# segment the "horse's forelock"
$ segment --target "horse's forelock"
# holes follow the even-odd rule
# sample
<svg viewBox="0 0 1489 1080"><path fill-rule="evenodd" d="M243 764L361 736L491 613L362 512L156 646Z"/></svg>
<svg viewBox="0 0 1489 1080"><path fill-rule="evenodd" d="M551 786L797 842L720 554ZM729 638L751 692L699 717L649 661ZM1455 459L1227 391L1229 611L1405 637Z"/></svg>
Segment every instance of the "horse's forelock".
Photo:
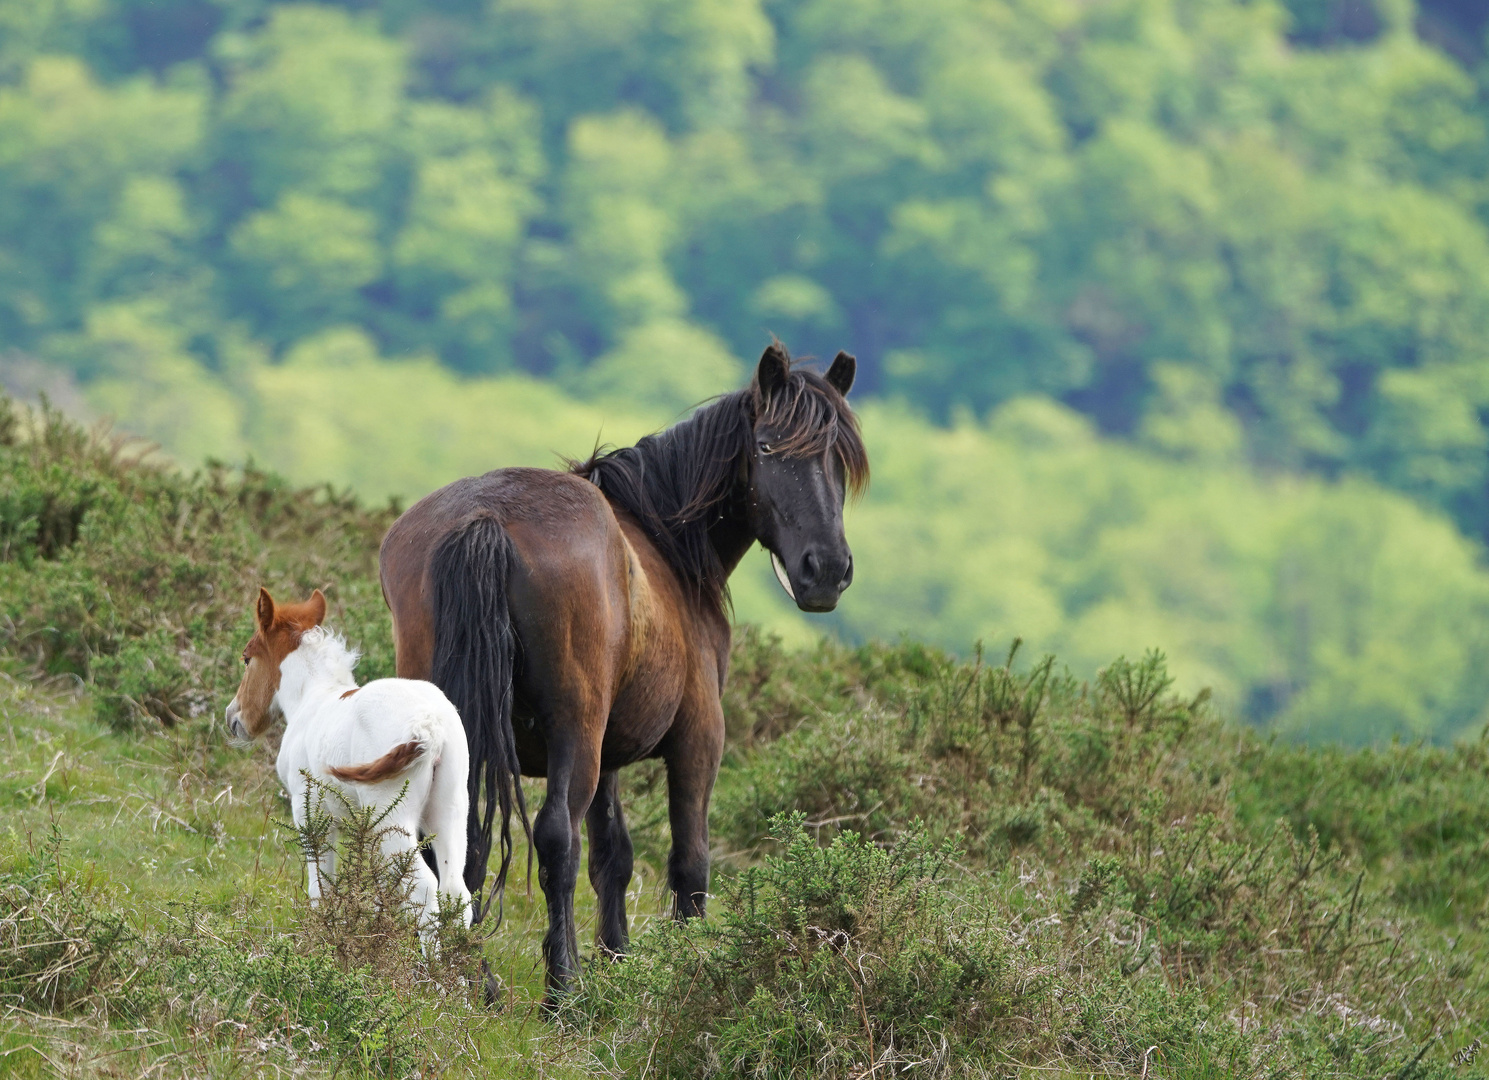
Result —
<svg viewBox="0 0 1489 1080"><path fill-rule="evenodd" d="M868 457L856 417L844 396L818 372L793 365L789 369L785 383L767 394L754 379L747 391L755 423L768 426L778 433L773 436L774 451L790 457L822 456L830 452L835 453L844 468L849 493L858 496L866 489L869 478Z"/></svg>

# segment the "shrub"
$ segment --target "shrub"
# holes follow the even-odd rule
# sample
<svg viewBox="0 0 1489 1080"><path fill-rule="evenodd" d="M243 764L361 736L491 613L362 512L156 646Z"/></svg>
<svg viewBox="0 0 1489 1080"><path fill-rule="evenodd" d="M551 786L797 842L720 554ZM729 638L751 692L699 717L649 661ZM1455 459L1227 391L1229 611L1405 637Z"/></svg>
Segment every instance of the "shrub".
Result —
<svg viewBox="0 0 1489 1080"><path fill-rule="evenodd" d="M1161 980L1132 980L1111 961L1114 950L1100 941L1073 947L1050 920L1019 920L995 900L990 881L960 869L957 849L915 824L889 847L878 847L847 831L822 848L806 831L801 814L773 819L770 833L780 852L731 880L720 890L720 910L710 923L657 923L642 939L626 964L599 967L572 1008L585 1022L606 1028L624 1068L646 1060L666 1076L847 1077L916 1069L938 1076L964 1075L996 1061L1063 1061L1072 1067L1139 1069L1151 1047L1180 1059L1204 1040L1209 1052L1246 1065L1250 1043L1196 991L1174 991Z"/></svg>
<svg viewBox="0 0 1489 1080"><path fill-rule="evenodd" d="M325 489L297 489L251 467L236 472L217 465L187 476L150 459L135 443L83 430L47 408L10 427L0 446L0 652L35 673L73 672L95 685L98 716L117 730L158 722L173 725L216 714L238 681L237 654L251 633L250 602L259 583L298 598L321 586L331 598L333 623L361 646L368 675L392 674L391 634L375 573L376 545L397 507L369 513L350 496ZM17 410L6 400L4 414L14 418Z"/></svg>

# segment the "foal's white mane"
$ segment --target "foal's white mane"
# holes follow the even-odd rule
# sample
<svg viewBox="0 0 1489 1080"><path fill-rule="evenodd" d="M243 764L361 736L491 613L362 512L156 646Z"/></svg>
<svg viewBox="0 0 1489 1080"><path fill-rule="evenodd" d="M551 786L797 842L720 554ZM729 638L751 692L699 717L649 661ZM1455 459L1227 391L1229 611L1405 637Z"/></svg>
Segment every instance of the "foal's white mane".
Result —
<svg viewBox="0 0 1489 1080"><path fill-rule="evenodd" d="M352 679L352 673L360 658L360 653L347 645L344 636L317 625L301 634L296 653L304 662L311 680L316 681L329 676L341 676Z"/></svg>

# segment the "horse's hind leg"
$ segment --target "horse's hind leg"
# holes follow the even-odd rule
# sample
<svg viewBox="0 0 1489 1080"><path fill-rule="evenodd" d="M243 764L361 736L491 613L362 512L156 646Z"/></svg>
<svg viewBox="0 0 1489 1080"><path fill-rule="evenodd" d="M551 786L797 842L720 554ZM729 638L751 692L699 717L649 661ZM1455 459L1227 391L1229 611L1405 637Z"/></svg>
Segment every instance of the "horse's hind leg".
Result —
<svg viewBox="0 0 1489 1080"><path fill-rule="evenodd" d="M628 927L626 913L626 890L633 874L633 850L619 799L618 773L611 771L602 775L587 814L589 846L588 869L590 881L597 895L598 917L597 942L602 951L613 956L623 955L628 949Z"/></svg>
<svg viewBox="0 0 1489 1080"><path fill-rule="evenodd" d="M584 728L576 724L577 731L555 725L548 741L547 796L533 823L533 841L539 864L539 881L547 902L549 928L543 943L547 974L545 1004L556 1005L579 972L577 940L573 904L581 850L580 825L594 796L599 778L599 737L585 738Z"/></svg>
<svg viewBox="0 0 1489 1080"><path fill-rule="evenodd" d="M463 880L463 870L466 863L468 802L464 759L456 756L453 750L447 750L445 761L435 767L429 798L424 808L421 825L426 834L433 833L433 840L426 853L432 850L439 879L439 892L452 900L465 902L463 924L470 927L472 919L471 895Z"/></svg>
<svg viewBox="0 0 1489 1080"><path fill-rule="evenodd" d="M415 854L410 860L411 886L408 903L419 924L420 936L427 944L434 936L438 913L438 880L424 859ZM405 806L399 806L384 824L385 830L381 840L382 856L390 863L415 849L417 844L418 813Z"/></svg>

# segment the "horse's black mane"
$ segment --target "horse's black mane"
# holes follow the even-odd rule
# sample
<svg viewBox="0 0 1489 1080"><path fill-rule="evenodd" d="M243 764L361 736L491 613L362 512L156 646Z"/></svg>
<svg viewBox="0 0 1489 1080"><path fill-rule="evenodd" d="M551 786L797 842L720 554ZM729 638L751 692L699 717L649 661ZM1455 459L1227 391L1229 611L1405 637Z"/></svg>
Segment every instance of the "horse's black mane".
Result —
<svg viewBox="0 0 1489 1080"><path fill-rule="evenodd" d="M588 460L570 462L571 471L593 481L613 503L634 515L672 568L707 601L721 609L727 601L727 570L710 539L710 530L722 517L742 471L742 457L753 449L754 424L762 421L771 427L774 451L796 457L835 452L844 466L849 492L860 493L869 479L867 457L855 418L844 397L820 375L808 369L791 368L783 385L767 396L755 380L745 389L724 395L703 406L686 419L627 448L597 451Z"/></svg>

